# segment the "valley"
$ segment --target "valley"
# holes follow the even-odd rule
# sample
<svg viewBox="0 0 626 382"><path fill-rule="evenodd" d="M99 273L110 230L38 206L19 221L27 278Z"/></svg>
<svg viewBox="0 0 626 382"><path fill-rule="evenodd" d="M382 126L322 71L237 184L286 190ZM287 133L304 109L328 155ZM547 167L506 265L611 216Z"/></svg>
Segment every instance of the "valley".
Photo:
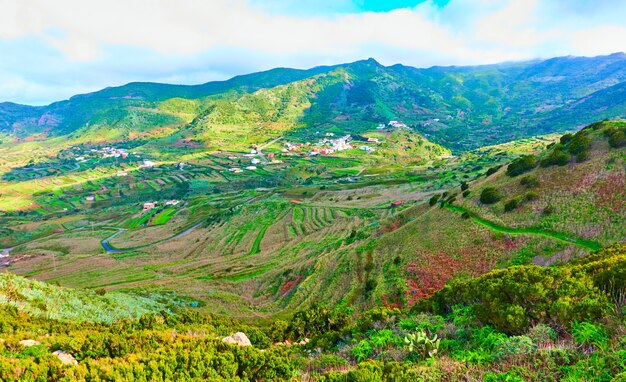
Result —
<svg viewBox="0 0 626 382"><path fill-rule="evenodd" d="M185 370L197 371L196 380L456 380L470 374L474 380L488 380L493 371L530 380L543 380L551 374L577 381L595 356L607 361L607 371L620 372L613 362L623 362L623 245L626 235L626 127L622 89L626 74L624 53L590 58L562 57L549 60L473 67L412 68L399 65L385 67L373 59L306 70L278 69L195 86L133 83L38 107L0 103L0 249L0 336L0 377L13 380L22 364L52 379L80 380L88 374L104 380L122 380L131 373L160 380L192 379ZM52 349L75 354L78 366L63 369L50 360ZM237 347L219 339L245 330L253 347ZM20 349L18 336L36 336L41 343L30 350ZM584 329L599 330L600 343L581 336ZM200 366L186 358L191 354L211 366Z"/></svg>

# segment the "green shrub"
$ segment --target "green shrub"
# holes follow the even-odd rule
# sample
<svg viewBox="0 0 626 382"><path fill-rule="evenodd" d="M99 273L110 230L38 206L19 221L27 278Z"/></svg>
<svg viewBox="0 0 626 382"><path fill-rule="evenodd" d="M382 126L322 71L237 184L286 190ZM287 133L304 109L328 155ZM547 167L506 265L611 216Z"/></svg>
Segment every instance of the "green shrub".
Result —
<svg viewBox="0 0 626 382"><path fill-rule="evenodd" d="M472 193L468 190L464 190L462 194L464 198L470 197L468 196Z"/></svg>
<svg viewBox="0 0 626 382"><path fill-rule="evenodd" d="M460 187L462 192L463 191L467 191L469 188L469 186L467 182L466 181L462 181Z"/></svg>
<svg viewBox="0 0 626 382"><path fill-rule="evenodd" d="M619 130L616 130L612 133L609 136L609 145L614 148L618 148L626 146L626 131L623 129Z"/></svg>
<svg viewBox="0 0 626 382"><path fill-rule="evenodd" d="M504 211L507 212L513 211L519 207L520 202L518 198L515 198L508 201L504 204Z"/></svg>
<svg viewBox="0 0 626 382"><path fill-rule="evenodd" d="M566 144L571 141L574 136L574 135L570 133L566 133L568 134L564 134L560 139L560 143L563 145L567 145Z"/></svg>
<svg viewBox="0 0 626 382"><path fill-rule="evenodd" d="M580 163L585 161L589 159L590 157L590 152L588 151L582 151L576 155L576 159L577 163Z"/></svg>
<svg viewBox="0 0 626 382"><path fill-rule="evenodd" d="M520 334L533 325L541 323L568 328L575 320L582 321L603 317L608 307L607 297L593 285L592 277L578 269L562 267L518 266L490 272L477 278L464 282L450 283L425 301L416 304L416 308L429 307L437 314L447 313L456 304L471 305L478 320L484 324L494 326L497 330L514 334Z"/></svg>
<svg viewBox="0 0 626 382"><path fill-rule="evenodd" d="M591 139L582 131L580 131L576 134L575 134L571 141L568 143L567 148L570 154L575 155L579 154L589 149L591 145Z"/></svg>
<svg viewBox="0 0 626 382"><path fill-rule="evenodd" d="M438 194L434 194L429 200L429 204L430 206L434 206L439 200L441 196Z"/></svg>
<svg viewBox="0 0 626 382"><path fill-rule="evenodd" d="M315 303L310 308L296 312L291 321L287 330L287 337L294 339L300 339L327 332L340 330L346 326L348 318L346 312L341 310L330 310L321 304Z"/></svg>
<svg viewBox="0 0 626 382"><path fill-rule="evenodd" d="M533 343L532 339L527 336L521 335L523 336L516 336L508 337L499 341L496 345L494 351L494 359L511 358L529 356L535 352L537 348L537 345Z"/></svg>
<svg viewBox="0 0 626 382"><path fill-rule="evenodd" d="M499 201L502 197L502 195L493 187L487 187L481 192L480 199L481 203L486 204L493 204Z"/></svg>
<svg viewBox="0 0 626 382"><path fill-rule="evenodd" d="M545 344L557 340L557 335L556 331L547 325L543 324L537 324L530 329L528 333L528 337L532 339L536 343L541 344Z"/></svg>
<svg viewBox="0 0 626 382"><path fill-rule="evenodd" d="M506 372L502 373L486 372L483 376L483 382L525 382L525 380L514 372Z"/></svg>
<svg viewBox="0 0 626 382"><path fill-rule="evenodd" d="M492 167L487 170L485 176L487 176L487 177L494 174L499 170L501 166L495 166L497 167Z"/></svg>
<svg viewBox="0 0 626 382"><path fill-rule="evenodd" d="M525 155L514 160L508 165L507 170L507 175L513 177L520 175L533 169L537 166L537 158L533 155Z"/></svg>
<svg viewBox="0 0 626 382"><path fill-rule="evenodd" d="M542 159L540 163L541 167L548 167L553 165L557 165L562 166L568 164L571 159L571 155L567 153L555 148L543 159Z"/></svg>

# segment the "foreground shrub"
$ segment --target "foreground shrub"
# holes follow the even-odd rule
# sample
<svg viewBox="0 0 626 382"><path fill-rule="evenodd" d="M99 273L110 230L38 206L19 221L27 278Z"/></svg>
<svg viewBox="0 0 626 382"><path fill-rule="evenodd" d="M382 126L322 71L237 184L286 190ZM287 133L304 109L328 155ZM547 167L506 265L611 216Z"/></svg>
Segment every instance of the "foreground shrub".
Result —
<svg viewBox="0 0 626 382"><path fill-rule="evenodd" d="M422 301L416 305L416 309L429 309L438 314L449 313L454 305L461 304L472 306L477 319L484 324L494 326L497 330L512 334L522 334L533 325L542 323L564 328L569 328L572 322L597 319L607 312L608 306L607 296L594 286L592 277L576 268L558 267L521 266L494 271L466 282L450 283L428 299Z"/></svg>

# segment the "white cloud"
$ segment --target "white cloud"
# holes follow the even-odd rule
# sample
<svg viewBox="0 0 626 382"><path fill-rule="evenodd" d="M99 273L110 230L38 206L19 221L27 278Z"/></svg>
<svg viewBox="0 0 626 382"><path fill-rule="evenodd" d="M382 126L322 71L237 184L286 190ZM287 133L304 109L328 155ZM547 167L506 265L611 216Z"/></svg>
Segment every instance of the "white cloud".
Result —
<svg viewBox="0 0 626 382"><path fill-rule="evenodd" d="M238 69L259 70L275 66L307 67L373 57L386 64L400 62L413 66L476 64L554 56L563 54L594 55L626 50L625 27L619 22L626 17L626 6L615 0L612 7L598 7L585 19L593 5L587 0L571 0L566 6L559 0L452 0L442 9L427 1L411 9L400 9L385 13L316 13L312 16L270 13L257 5L260 1L224 0L0 0L0 42L34 36L47 42L65 56L67 71L79 66L83 70L120 70L119 80L136 80L137 67L155 65L169 70L144 79L166 78L196 80L198 72L236 74ZM124 76L116 61L135 67ZM185 77L185 69L193 68L194 76ZM336 8L350 8L345 0ZM162 57L163 66L155 61L154 56ZM15 52L0 52L0 68L3 55ZM41 73L47 69L42 61ZM125 56L114 56L120 50ZM205 66L201 72L197 66Z"/></svg>

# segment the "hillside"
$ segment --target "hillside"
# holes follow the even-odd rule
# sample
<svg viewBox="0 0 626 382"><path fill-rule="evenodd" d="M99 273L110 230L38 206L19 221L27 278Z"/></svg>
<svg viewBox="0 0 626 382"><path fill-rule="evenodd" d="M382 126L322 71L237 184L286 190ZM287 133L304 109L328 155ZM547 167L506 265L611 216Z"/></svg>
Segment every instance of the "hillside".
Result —
<svg viewBox="0 0 626 382"><path fill-rule="evenodd" d="M435 142L456 150L464 150L535 135L559 131L589 123L600 118L612 118L624 115L623 99L620 95L626 75L626 57L622 52L611 55L590 58L580 57L564 57L541 61L472 67L438 67L420 69L398 65L386 67L372 59L346 64L307 70L279 69L237 77L230 80L194 86L183 86L148 83L135 83L78 96L43 107L31 107L6 103L0 104L0 129L11 136L23 138L36 133L43 134L38 139L68 134L82 142L90 141L79 130L92 130L94 126L121 132L107 137L109 141L135 140L146 135L134 133L166 128L177 131L191 139L209 133L211 128L198 130L198 124L234 125L249 128L264 124L270 135L296 129L294 134L303 139L311 139L314 132L336 129L341 133L359 133L391 120L400 120ZM239 110L225 110L233 101L239 105ZM265 114L268 107L279 112L274 115ZM190 134L186 126L190 123L195 133Z"/></svg>
<svg viewBox="0 0 626 382"><path fill-rule="evenodd" d="M439 151L437 159L421 159L405 145L433 154L439 149L408 130L376 131L383 140L372 154L353 149L314 157L278 156L283 162L236 174L227 169L248 158L230 159L227 153L189 162L182 171L175 163L135 170L130 175L95 178L106 169L91 170L82 176L90 182L67 185L37 195L38 209L6 213L2 221L7 222L0 238L5 246L12 246L9 271L71 287L146 290L168 293L174 290L198 302L201 309L236 316L274 317L319 300L342 306L369 308L380 305L408 308L443 287L450 280L464 280L507 265L550 264L581 256L625 238L623 205L624 151L620 139L625 122L603 122L586 128L574 135L541 137L484 148L456 157ZM505 170L520 153L535 155L534 167L521 175L510 177ZM553 157L555 151L571 153L563 165L538 165L542 160ZM501 197L493 204L481 203L482 189L493 187ZM147 199L160 202L147 212L140 204ZM83 195L97 195L93 202L83 201ZM184 201L175 205L166 205L171 198ZM19 184L37 184L46 178ZM504 209L514 199L516 207ZM583 148L573 148L580 139Z"/></svg>
<svg viewBox="0 0 626 382"><path fill-rule="evenodd" d="M437 67L426 69L381 65L373 59L307 70L279 69L196 86L134 83L39 107L0 103L0 196L0 380L306 380L327 381L482 380L486 381L559 380L620 381L625 363L623 278L626 232L626 125L623 119L626 55L616 54L592 58L570 57L475 67ZM220 340L241 330L253 345L241 347ZM71 354L77 363L61 367L59 354ZM19 343L29 338L41 343L30 347Z"/></svg>
<svg viewBox="0 0 626 382"><path fill-rule="evenodd" d="M616 381L623 379L626 354L624 347L623 274L626 257L625 245L616 245L569 264L556 267L524 266L490 272L475 279L454 282L410 310L379 308L363 312L356 318L343 308L331 310L318 305L297 312L286 321L277 320L260 328L218 316L181 311L174 315L163 312L109 325L54 320L26 315L6 306L0 306L0 378L4 381L61 380L69 381L138 379L191 381L196 380L234 381L270 380L337 381L391 381L422 380L455 381L465 378L488 381L565 380ZM227 343L219 338L243 330L250 338L249 346Z"/></svg>

